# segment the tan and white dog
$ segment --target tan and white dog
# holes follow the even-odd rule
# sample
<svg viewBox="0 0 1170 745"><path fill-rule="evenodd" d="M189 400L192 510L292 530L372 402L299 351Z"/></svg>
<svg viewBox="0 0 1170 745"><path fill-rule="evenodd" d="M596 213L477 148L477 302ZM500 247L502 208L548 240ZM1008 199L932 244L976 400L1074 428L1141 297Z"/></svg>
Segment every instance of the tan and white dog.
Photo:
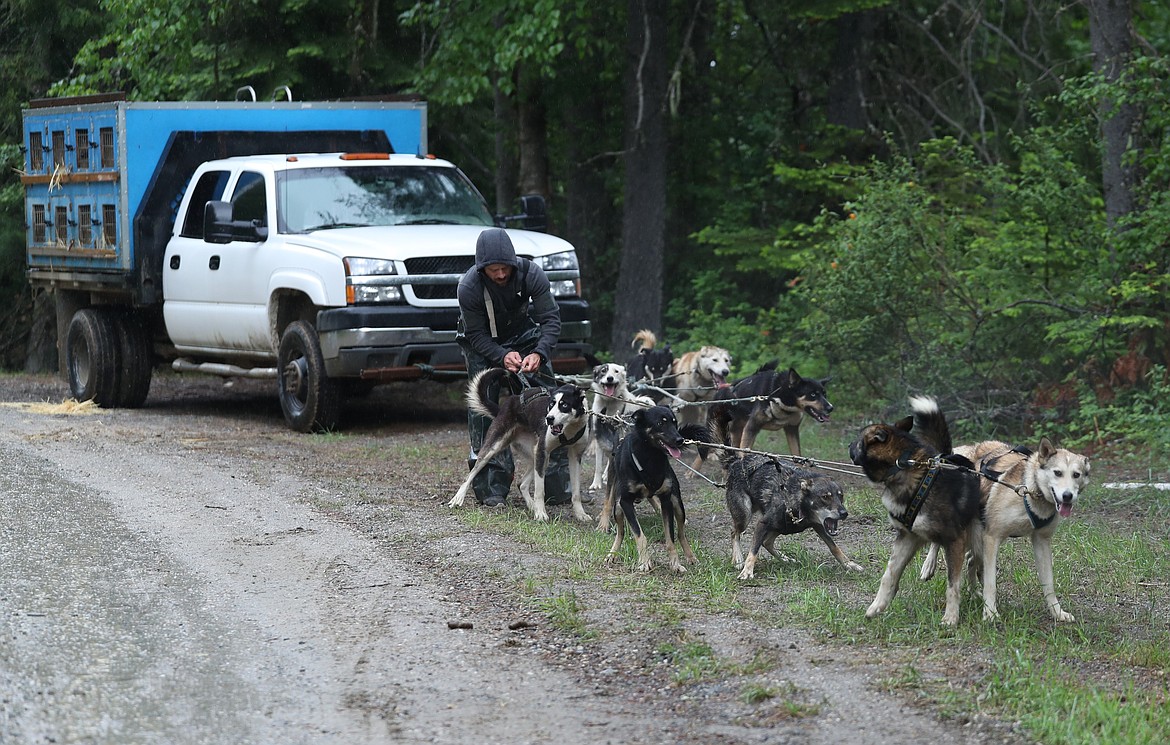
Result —
<svg viewBox="0 0 1170 745"><path fill-rule="evenodd" d="M971 580L981 571L983 585L984 619L997 618L997 558L1000 545L1008 538L1030 536L1037 573L1048 610L1057 622L1074 622L1074 616L1063 609L1054 590L1052 539L1062 520L1071 516L1076 501L1089 480L1090 464L1086 457L1056 446L1045 436L1035 452L998 441L987 441L955 448L955 452L969 458L983 475L980 488L983 495L985 522L982 542L972 546ZM934 572L938 551L933 545L924 563L921 576L927 580Z"/></svg>
<svg viewBox="0 0 1170 745"><path fill-rule="evenodd" d="M713 400L718 389L728 386L726 378L730 373L731 355L726 349L708 345L696 351L688 352L675 359L671 367L673 392L681 399L687 402L704 402ZM678 414L680 426L705 423L707 416L702 406L684 406Z"/></svg>
<svg viewBox="0 0 1170 745"><path fill-rule="evenodd" d="M589 424L595 456L595 472L589 490L604 490L606 470L614 448L625 432L626 428L610 417L628 417L638 409L651 407L656 403L647 396L636 396L629 391L626 367L613 363L604 363L594 367L591 385L592 394L591 415Z"/></svg>

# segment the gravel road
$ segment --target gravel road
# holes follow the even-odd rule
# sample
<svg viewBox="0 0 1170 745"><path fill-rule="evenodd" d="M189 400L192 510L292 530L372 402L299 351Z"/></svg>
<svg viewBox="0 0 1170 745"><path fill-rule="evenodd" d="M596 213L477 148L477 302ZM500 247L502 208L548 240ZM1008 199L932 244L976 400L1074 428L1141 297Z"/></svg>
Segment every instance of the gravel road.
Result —
<svg viewBox="0 0 1170 745"><path fill-rule="evenodd" d="M440 501L457 485L465 435L456 396L431 392L438 404L420 404L419 386L375 396L350 413L353 424L344 436L309 437L284 431L275 400L262 384L159 376L144 410L63 414L19 404L62 400L62 385L50 377L0 377L0 609L0 743L256 743L831 743L1022 742L1000 722L946 720L874 686L879 667L818 644L799 631L760 627L735 614L696 609L685 624L721 652L767 648L775 666L755 674L779 686L791 681L814 716L788 716L741 700L742 680L679 685L655 651L654 622L604 581L572 580L597 633L584 637L559 630L535 612L521 590L529 572L566 561L504 536L468 529ZM421 446L436 454L434 468L394 471L378 453Z"/></svg>

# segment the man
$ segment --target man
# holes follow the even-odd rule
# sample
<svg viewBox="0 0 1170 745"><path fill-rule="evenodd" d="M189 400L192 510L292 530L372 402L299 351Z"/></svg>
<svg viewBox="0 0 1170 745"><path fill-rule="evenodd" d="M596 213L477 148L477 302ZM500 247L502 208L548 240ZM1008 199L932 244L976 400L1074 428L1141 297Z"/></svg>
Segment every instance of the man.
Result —
<svg viewBox="0 0 1170 745"><path fill-rule="evenodd" d="M482 232L477 240L475 263L460 280L457 294L460 311L457 339L463 351L469 378L490 367L502 367L514 373L533 374L544 387L556 387L550 359L561 329L559 309L551 294L549 280L540 266L527 259L517 257L512 243L505 229L493 228ZM495 458L473 481L472 487L478 501L488 507L504 506L514 475L514 466L510 453L504 452ZM568 469L565 449L559 449L552 454L545 480L546 503L552 505L563 503L569 499ZM468 411L468 420L471 455L468 466L473 465L491 421L488 417ZM499 390L488 392L497 401Z"/></svg>

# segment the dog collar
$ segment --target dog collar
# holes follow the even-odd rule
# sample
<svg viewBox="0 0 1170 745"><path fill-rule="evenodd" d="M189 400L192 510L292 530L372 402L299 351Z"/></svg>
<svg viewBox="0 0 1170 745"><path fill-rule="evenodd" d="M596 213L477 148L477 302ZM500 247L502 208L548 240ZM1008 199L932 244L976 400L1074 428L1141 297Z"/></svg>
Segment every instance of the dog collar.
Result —
<svg viewBox="0 0 1170 745"><path fill-rule="evenodd" d="M1040 518L1032 509L1026 495L1022 495L1026 513L1034 530L1039 530L1047 526L1052 523L1056 516L1056 512L1047 518Z"/></svg>
<svg viewBox="0 0 1170 745"><path fill-rule="evenodd" d="M562 434L557 436L561 446L567 446L575 443L581 439L585 432L586 427L582 426L572 438L567 438Z"/></svg>
<svg viewBox="0 0 1170 745"><path fill-rule="evenodd" d="M940 465L938 459L931 459L930 466L920 482L916 492L905 512L901 516L889 513L892 519L896 520L905 526L908 530L912 530L912 526L925 502L932 484L940 469Z"/></svg>

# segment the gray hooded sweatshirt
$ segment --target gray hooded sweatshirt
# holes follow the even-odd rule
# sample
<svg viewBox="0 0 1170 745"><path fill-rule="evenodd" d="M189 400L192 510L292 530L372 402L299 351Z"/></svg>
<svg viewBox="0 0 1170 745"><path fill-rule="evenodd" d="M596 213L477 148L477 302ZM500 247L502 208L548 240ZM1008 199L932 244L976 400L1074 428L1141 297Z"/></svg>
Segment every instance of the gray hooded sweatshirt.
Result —
<svg viewBox="0 0 1170 745"><path fill-rule="evenodd" d="M464 274L459 283L457 296L461 314L461 325L465 343L475 352L499 366L511 347L507 345L521 335L539 328L539 339L533 351L539 353L544 361L549 361L561 329L559 309L550 292L550 283L541 267L528 259L517 256L510 238L504 229L492 228L482 232L477 239L475 265ZM503 287L497 285L482 273L491 264L504 264L514 267L511 278Z"/></svg>

